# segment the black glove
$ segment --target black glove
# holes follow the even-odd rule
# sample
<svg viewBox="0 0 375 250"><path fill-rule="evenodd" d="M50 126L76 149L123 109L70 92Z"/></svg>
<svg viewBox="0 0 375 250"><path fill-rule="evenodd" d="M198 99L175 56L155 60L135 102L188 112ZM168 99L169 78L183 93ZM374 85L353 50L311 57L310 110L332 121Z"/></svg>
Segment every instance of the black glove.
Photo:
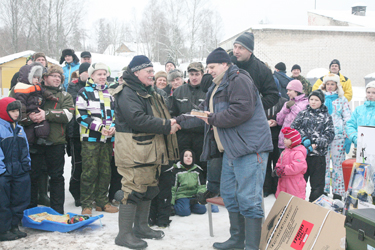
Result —
<svg viewBox="0 0 375 250"><path fill-rule="evenodd" d="M198 204L198 198L196 196L192 196L194 197L190 198L190 206L192 206L196 204Z"/></svg>

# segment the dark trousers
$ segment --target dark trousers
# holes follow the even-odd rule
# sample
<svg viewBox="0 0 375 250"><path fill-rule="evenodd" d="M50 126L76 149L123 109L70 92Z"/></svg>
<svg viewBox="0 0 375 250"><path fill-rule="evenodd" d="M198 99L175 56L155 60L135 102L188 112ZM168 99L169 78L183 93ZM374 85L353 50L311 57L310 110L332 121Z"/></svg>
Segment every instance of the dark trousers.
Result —
<svg viewBox="0 0 375 250"><path fill-rule="evenodd" d="M115 164L115 161L114 156L112 156L111 161L111 178L109 192L108 196L109 200L109 202L113 202L112 201L116 192L121 189L122 185L121 182L122 176L118 173L117 168Z"/></svg>
<svg viewBox="0 0 375 250"><path fill-rule="evenodd" d="M0 176L0 233L10 230L12 226L17 226L21 220L23 216L23 211L26 209L30 202L30 177L29 173L25 173L18 176L14 176L4 175Z"/></svg>
<svg viewBox="0 0 375 250"><path fill-rule="evenodd" d="M307 182L310 176L311 193L310 194L309 201L312 202L314 201L323 194L324 190L325 182L325 175L326 165L325 156L307 156L306 161L308 166L307 171L304 176L304 177L306 181Z"/></svg>
<svg viewBox="0 0 375 250"><path fill-rule="evenodd" d="M266 171L265 180L263 187L263 191L266 195L266 193L271 194L275 194L277 189L278 181L277 177L272 177L272 172L273 168L275 168L280 155L280 152L278 146L278 139L274 139L273 142L273 151L269 153Z"/></svg>
<svg viewBox="0 0 375 250"><path fill-rule="evenodd" d="M81 143L80 138L70 138L70 147L71 161L72 167L71 172L71 176L69 184L69 190L75 200L80 200L80 181L82 170L82 166L81 147Z"/></svg>
<svg viewBox="0 0 375 250"><path fill-rule="evenodd" d="M180 153L185 150L189 149L193 151L195 155L195 163L203 169L203 174L205 179L206 179L207 171L207 164L206 162L202 162L200 161L200 157L202 153L203 147L204 135L203 133L199 133L189 132L180 131L178 132L177 133L178 145Z"/></svg>
<svg viewBox="0 0 375 250"><path fill-rule="evenodd" d="M152 223L160 226L169 225L170 222L169 219L171 212L171 197L172 199L171 189L173 185L174 177L171 171L166 171L171 167L167 165L163 165L165 166L161 166L161 172L158 185L159 189L159 194L152 200L150 209L150 213L149 218Z"/></svg>
<svg viewBox="0 0 375 250"><path fill-rule="evenodd" d="M219 156L221 157L210 159L207 163L207 190L215 194L219 194L220 192L220 184L222 168L222 156Z"/></svg>
<svg viewBox="0 0 375 250"><path fill-rule="evenodd" d="M38 181L41 174L44 164L47 168L48 175L50 176L50 207L59 213L64 214L64 202L65 198L64 189L64 178L63 176L65 159L64 161L65 149L65 144L60 144L58 145L44 146L36 145L32 146L36 148L36 153L30 154L31 160L31 202L30 207L34 207L37 206L38 192Z"/></svg>

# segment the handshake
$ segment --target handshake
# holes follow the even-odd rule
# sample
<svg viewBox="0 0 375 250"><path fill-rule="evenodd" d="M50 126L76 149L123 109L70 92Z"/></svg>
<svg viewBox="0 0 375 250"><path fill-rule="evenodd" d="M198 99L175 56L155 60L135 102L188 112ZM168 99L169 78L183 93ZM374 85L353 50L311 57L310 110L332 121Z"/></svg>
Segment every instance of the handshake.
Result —
<svg viewBox="0 0 375 250"><path fill-rule="evenodd" d="M181 126L179 125L175 119L170 119L171 123L171 127L170 134L174 134L179 130L181 130Z"/></svg>

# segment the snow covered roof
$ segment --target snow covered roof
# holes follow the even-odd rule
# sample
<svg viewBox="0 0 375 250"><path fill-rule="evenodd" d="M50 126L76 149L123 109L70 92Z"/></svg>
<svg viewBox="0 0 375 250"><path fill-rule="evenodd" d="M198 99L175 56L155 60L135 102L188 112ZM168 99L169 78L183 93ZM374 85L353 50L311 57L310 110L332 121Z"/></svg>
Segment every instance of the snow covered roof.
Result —
<svg viewBox="0 0 375 250"><path fill-rule="evenodd" d="M283 25L263 24L257 24L259 25L254 25L243 31L224 40L219 43L220 44L227 41L237 37L243 33L247 31L250 32L254 30L291 30L312 31L320 31L347 32L371 32L375 33L375 24L373 27L369 27L347 26L315 26L293 25Z"/></svg>
<svg viewBox="0 0 375 250"><path fill-rule="evenodd" d="M27 58L29 56L34 54L35 52L36 51L28 50L26 51L24 51L13 54L6 56L0 58L0 65L5 63L22 57ZM46 57L48 62L58 65L59 65L59 62L47 56Z"/></svg>
<svg viewBox="0 0 375 250"><path fill-rule="evenodd" d="M370 74L369 74L364 77L365 78L375 78L375 72Z"/></svg>
<svg viewBox="0 0 375 250"><path fill-rule="evenodd" d="M335 10L312 10L308 11L308 12L334 19L335 20L345 22L356 25L363 26L361 27L375 28L375 11L366 11L366 15L364 16L353 15L350 8L350 10L341 11Z"/></svg>

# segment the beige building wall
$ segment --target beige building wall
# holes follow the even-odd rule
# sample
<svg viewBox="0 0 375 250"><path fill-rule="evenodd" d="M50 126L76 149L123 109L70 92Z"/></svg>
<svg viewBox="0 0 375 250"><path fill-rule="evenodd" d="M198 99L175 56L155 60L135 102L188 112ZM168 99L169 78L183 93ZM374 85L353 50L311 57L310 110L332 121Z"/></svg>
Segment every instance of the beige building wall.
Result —
<svg viewBox="0 0 375 250"><path fill-rule="evenodd" d="M316 30L276 29L269 28L265 29L252 29L255 37L254 54L261 60L268 63L272 67L272 71L274 70L273 66L280 62L284 62L287 67L287 74L290 75L291 67L295 64L299 64L302 69L302 75L306 76L309 71L316 68L328 68L330 63L334 59L338 59L341 64L341 73L351 79L353 86L365 86L364 76L375 71L375 61L373 56L375 53L375 32L324 31L320 30ZM239 34L219 44L225 49L233 48L233 42Z"/></svg>

